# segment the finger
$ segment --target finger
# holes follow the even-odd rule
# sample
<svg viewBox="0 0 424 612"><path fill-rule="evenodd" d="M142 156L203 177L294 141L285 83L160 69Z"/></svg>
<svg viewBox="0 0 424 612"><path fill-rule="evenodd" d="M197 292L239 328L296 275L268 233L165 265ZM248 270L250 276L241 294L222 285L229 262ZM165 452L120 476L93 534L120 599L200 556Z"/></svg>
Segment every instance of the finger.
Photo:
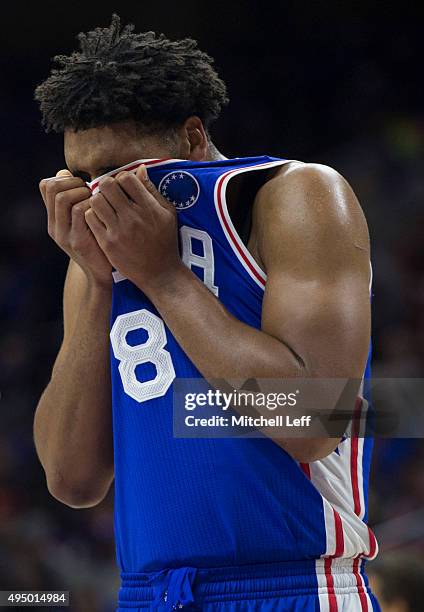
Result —
<svg viewBox="0 0 424 612"><path fill-rule="evenodd" d="M131 203L126 195L115 178L110 177L106 177L100 181L99 186L99 190L103 195L116 212L118 215L127 209L127 208Z"/></svg>
<svg viewBox="0 0 424 612"><path fill-rule="evenodd" d="M116 224L117 220L117 215L114 209L102 193L98 193L93 196L90 199L91 206L97 216L103 223L107 228L111 228Z"/></svg>
<svg viewBox="0 0 424 612"><path fill-rule="evenodd" d="M62 176L60 177L56 177L44 179L39 183L39 188L49 216L49 222L54 223L55 220L54 215L54 208L56 195L60 192L84 186L82 179L75 177L66 177Z"/></svg>
<svg viewBox="0 0 424 612"><path fill-rule="evenodd" d="M79 187L73 189L59 192L55 197L54 208L54 214L56 230L57 234L67 231L71 224L71 208L77 203L88 199L90 195L89 189L85 187Z"/></svg>
<svg viewBox="0 0 424 612"><path fill-rule="evenodd" d="M74 178L72 174L69 170L65 169L61 169L56 173L55 177L51 177L47 178L41 180L39 184L40 190L44 199L46 188L48 181L50 181L59 178Z"/></svg>
<svg viewBox="0 0 424 612"><path fill-rule="evenodd" d="M81 236L87 229L87 225L86 221L85 214L91 207L89 198L72 206L71 213L71 217L72 221L71 230L76 235L80 234Z"/></svg>
<svg viewBox="0 0 424 612"><path fill-rule="evenodd" d="M143 165L139 166L136 172L136 176L149 193L153 196L162 207L173 212L175 210L172 204L158 191L156 187L150 179L148 175L146 167L142 164Z"/></svg>
<svg viewBox="0 0 424 612"><path fill-rule="evenodd" d="M154 197L146 188L143 183L139 180L135 174L127 172L122 172L115 178L124 191L137 206L144 209L147 212L159 207L159 204Z"/></svg>
<svg viewBox="0 0 424 612"><path fill-rule="evenodd" d="M91 230L100 246L104 241L106 234L106 228L99 218L97 216L94 210L90 207L85 213L85 219L87 224Z"/></svg>
<svg viewBox="0 0 424 612"><path fill-rule="evenodd" d="M42 179L39 183L39 186L41 193L43 200L46 194L47 183L56 179L61 178L74 178L72 174L68 170L62 169L64 170L59 170L56 172L56 176L51 176L47 178Z"/></svg>

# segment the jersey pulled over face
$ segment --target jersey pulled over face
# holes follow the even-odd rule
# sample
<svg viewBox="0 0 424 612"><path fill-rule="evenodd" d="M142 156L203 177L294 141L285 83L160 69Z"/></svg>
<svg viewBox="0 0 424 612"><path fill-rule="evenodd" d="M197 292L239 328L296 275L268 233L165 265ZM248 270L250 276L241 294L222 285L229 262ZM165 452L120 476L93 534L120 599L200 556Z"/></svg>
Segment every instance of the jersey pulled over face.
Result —
<svg viewBox="0 0 424 612"><path fill-rule="evenodd" d="M173 437L173 381L177 378L197 378L202 376L180 347L153 305L137 287L115 271L111 325L111 360L113 424L115 459L115 529L118 561L122 572L141 572L181 566L216 567L301 560L309 561L312 565L322 558L342 557L352 559L352 566L362 557L375 557L376 542L366 523L368 478L372 440L348 438L327 458L308 465L300 465L274 442L265 438L234 438L186 439ZM262 303L266 277L241 240L228 213L226 198L227 185L236 175L284 165L288 161L264 156L205 162L174 160L143 160L122 168L131 171L144 162L150 178L159 190L177 209L182 259L234 316L248 325L260 329ZM95 192L99 178L88 185ZM181 309L190 308L190 303L181 303Z"/></svg>

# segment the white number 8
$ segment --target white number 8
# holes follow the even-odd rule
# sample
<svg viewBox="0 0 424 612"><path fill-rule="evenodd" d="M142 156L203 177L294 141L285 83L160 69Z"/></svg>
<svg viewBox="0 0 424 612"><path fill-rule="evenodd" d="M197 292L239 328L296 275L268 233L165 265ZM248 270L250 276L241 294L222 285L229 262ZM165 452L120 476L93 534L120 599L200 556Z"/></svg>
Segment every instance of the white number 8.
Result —
<svg viewBox="0 0 424 612"><path fill-rule="evenodd" d="M110 335L114 355L120 361L119 370L125 392L137 402L142 402L163 396L167 391L175 378L175 372L170 353L164 347L167 341L164 323L158 316L145 309L119 315L113 324ZM136 378L136 367L145 363L152 363L156 369L156 375L154 379L142 382ZM128 332L144 328L148 335L146 342L133 346L129 345L126 339Z"/></svg>

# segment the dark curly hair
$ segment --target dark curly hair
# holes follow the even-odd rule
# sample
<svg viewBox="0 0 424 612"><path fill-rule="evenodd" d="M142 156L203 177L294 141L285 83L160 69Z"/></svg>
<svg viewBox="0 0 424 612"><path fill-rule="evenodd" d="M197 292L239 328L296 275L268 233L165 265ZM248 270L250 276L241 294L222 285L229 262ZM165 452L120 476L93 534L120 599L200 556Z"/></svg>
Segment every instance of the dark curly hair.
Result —
<svg viewBox="0 0 424 612"><path fill-rule="evenodd" d="M73 52L70 56L58 55L54 59L58 67L52 69L50 76L35 89L35 99L39 102L46 131L62 132L66 129L81 130L102 126L113 122L133 120L146 127L174 127L192 115L198 115L207 130L212 121L217 118L223 105L228 102L225 85L213 67L213 59L197 48L197 42L189 38L178 41L170 41L163 34L157 35L151 31L139 34L134 33L134 25L122 27L119 16L114 14L109 28L97 28L87 33L80 33L78 37L80 50Z"/></svg>

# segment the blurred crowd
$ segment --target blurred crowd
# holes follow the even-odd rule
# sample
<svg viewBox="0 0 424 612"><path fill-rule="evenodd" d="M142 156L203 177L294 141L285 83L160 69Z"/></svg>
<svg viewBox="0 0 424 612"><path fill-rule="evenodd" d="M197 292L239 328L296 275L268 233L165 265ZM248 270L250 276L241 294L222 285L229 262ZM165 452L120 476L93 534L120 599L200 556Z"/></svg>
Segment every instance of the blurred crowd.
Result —
<svg viewBox="0 0 424 612"><path fill-rule="evenodd" d="M113 528L113 491L98 507L78 511L65 507L48 495L43 472L35 454L32 436L33 415L39 397L48 379L62 336L61 298L67 259L47 236L45 211L38 193L37 180L63 166L60 137L42 135L32 100L32 72L47 73L47 54L32 59L23 47L18 71L3 53L0 62L13 86L0 102L4 121L2 172L7 181L0 212L0 318L1 324L0 347L0 589L70 590L72 612L111 612L115 607L119 576L115 566ZM366 59L366 42L357 36L353 14L349 34L353 78L340 65L312 20L303 33L313 41L295 54L301 70L281 61L281 98L260 90L250 77L251 67L243 57L256 58L258 41L245 24L239 30L244 37L238 48L228 31L222 48L235 55L223 73L234 85L233 102L217 129L217 144L227 156L270 154L330 164L350 181L363 207L370 227L374 275L373 290L373 373L379 377L420 378L424 369L424 206L424 115L411 105L411 113L398 108L381 116L376 125L370 125L377 114L368 114L366 127L359 127L368 105L384 104L385 94L399 102L402 93L390 80L390 61L379 66ZM370 522L380 541L380 558L369 566L373 584L383 604L383 612L418 612L424 609L424 441L420 439L376 440L369 503ZM310 61L311 50L334 64L334 71L327 76L309 71L305 90L303 69ZM407 36L397 27L390 42L398 40L393 66L409 66ZM267 61L262 62L260 79L274 78L271 51ZM221 39L213 28L209 38L218 37L212 54L219 53ZM280 115L284 104L298 113L287 118ZM362 52L362 69L354 74L353 67ZM328 95L335 78L340 78L340 88ZM333 30L329 38L342 40L342 34ZM255 20L237 12L237 19ZM221 50L220 62L225 65L225 53ZM336 95L332 109L326 105ZM355 94L355 104L348 103Z"/></svg>

